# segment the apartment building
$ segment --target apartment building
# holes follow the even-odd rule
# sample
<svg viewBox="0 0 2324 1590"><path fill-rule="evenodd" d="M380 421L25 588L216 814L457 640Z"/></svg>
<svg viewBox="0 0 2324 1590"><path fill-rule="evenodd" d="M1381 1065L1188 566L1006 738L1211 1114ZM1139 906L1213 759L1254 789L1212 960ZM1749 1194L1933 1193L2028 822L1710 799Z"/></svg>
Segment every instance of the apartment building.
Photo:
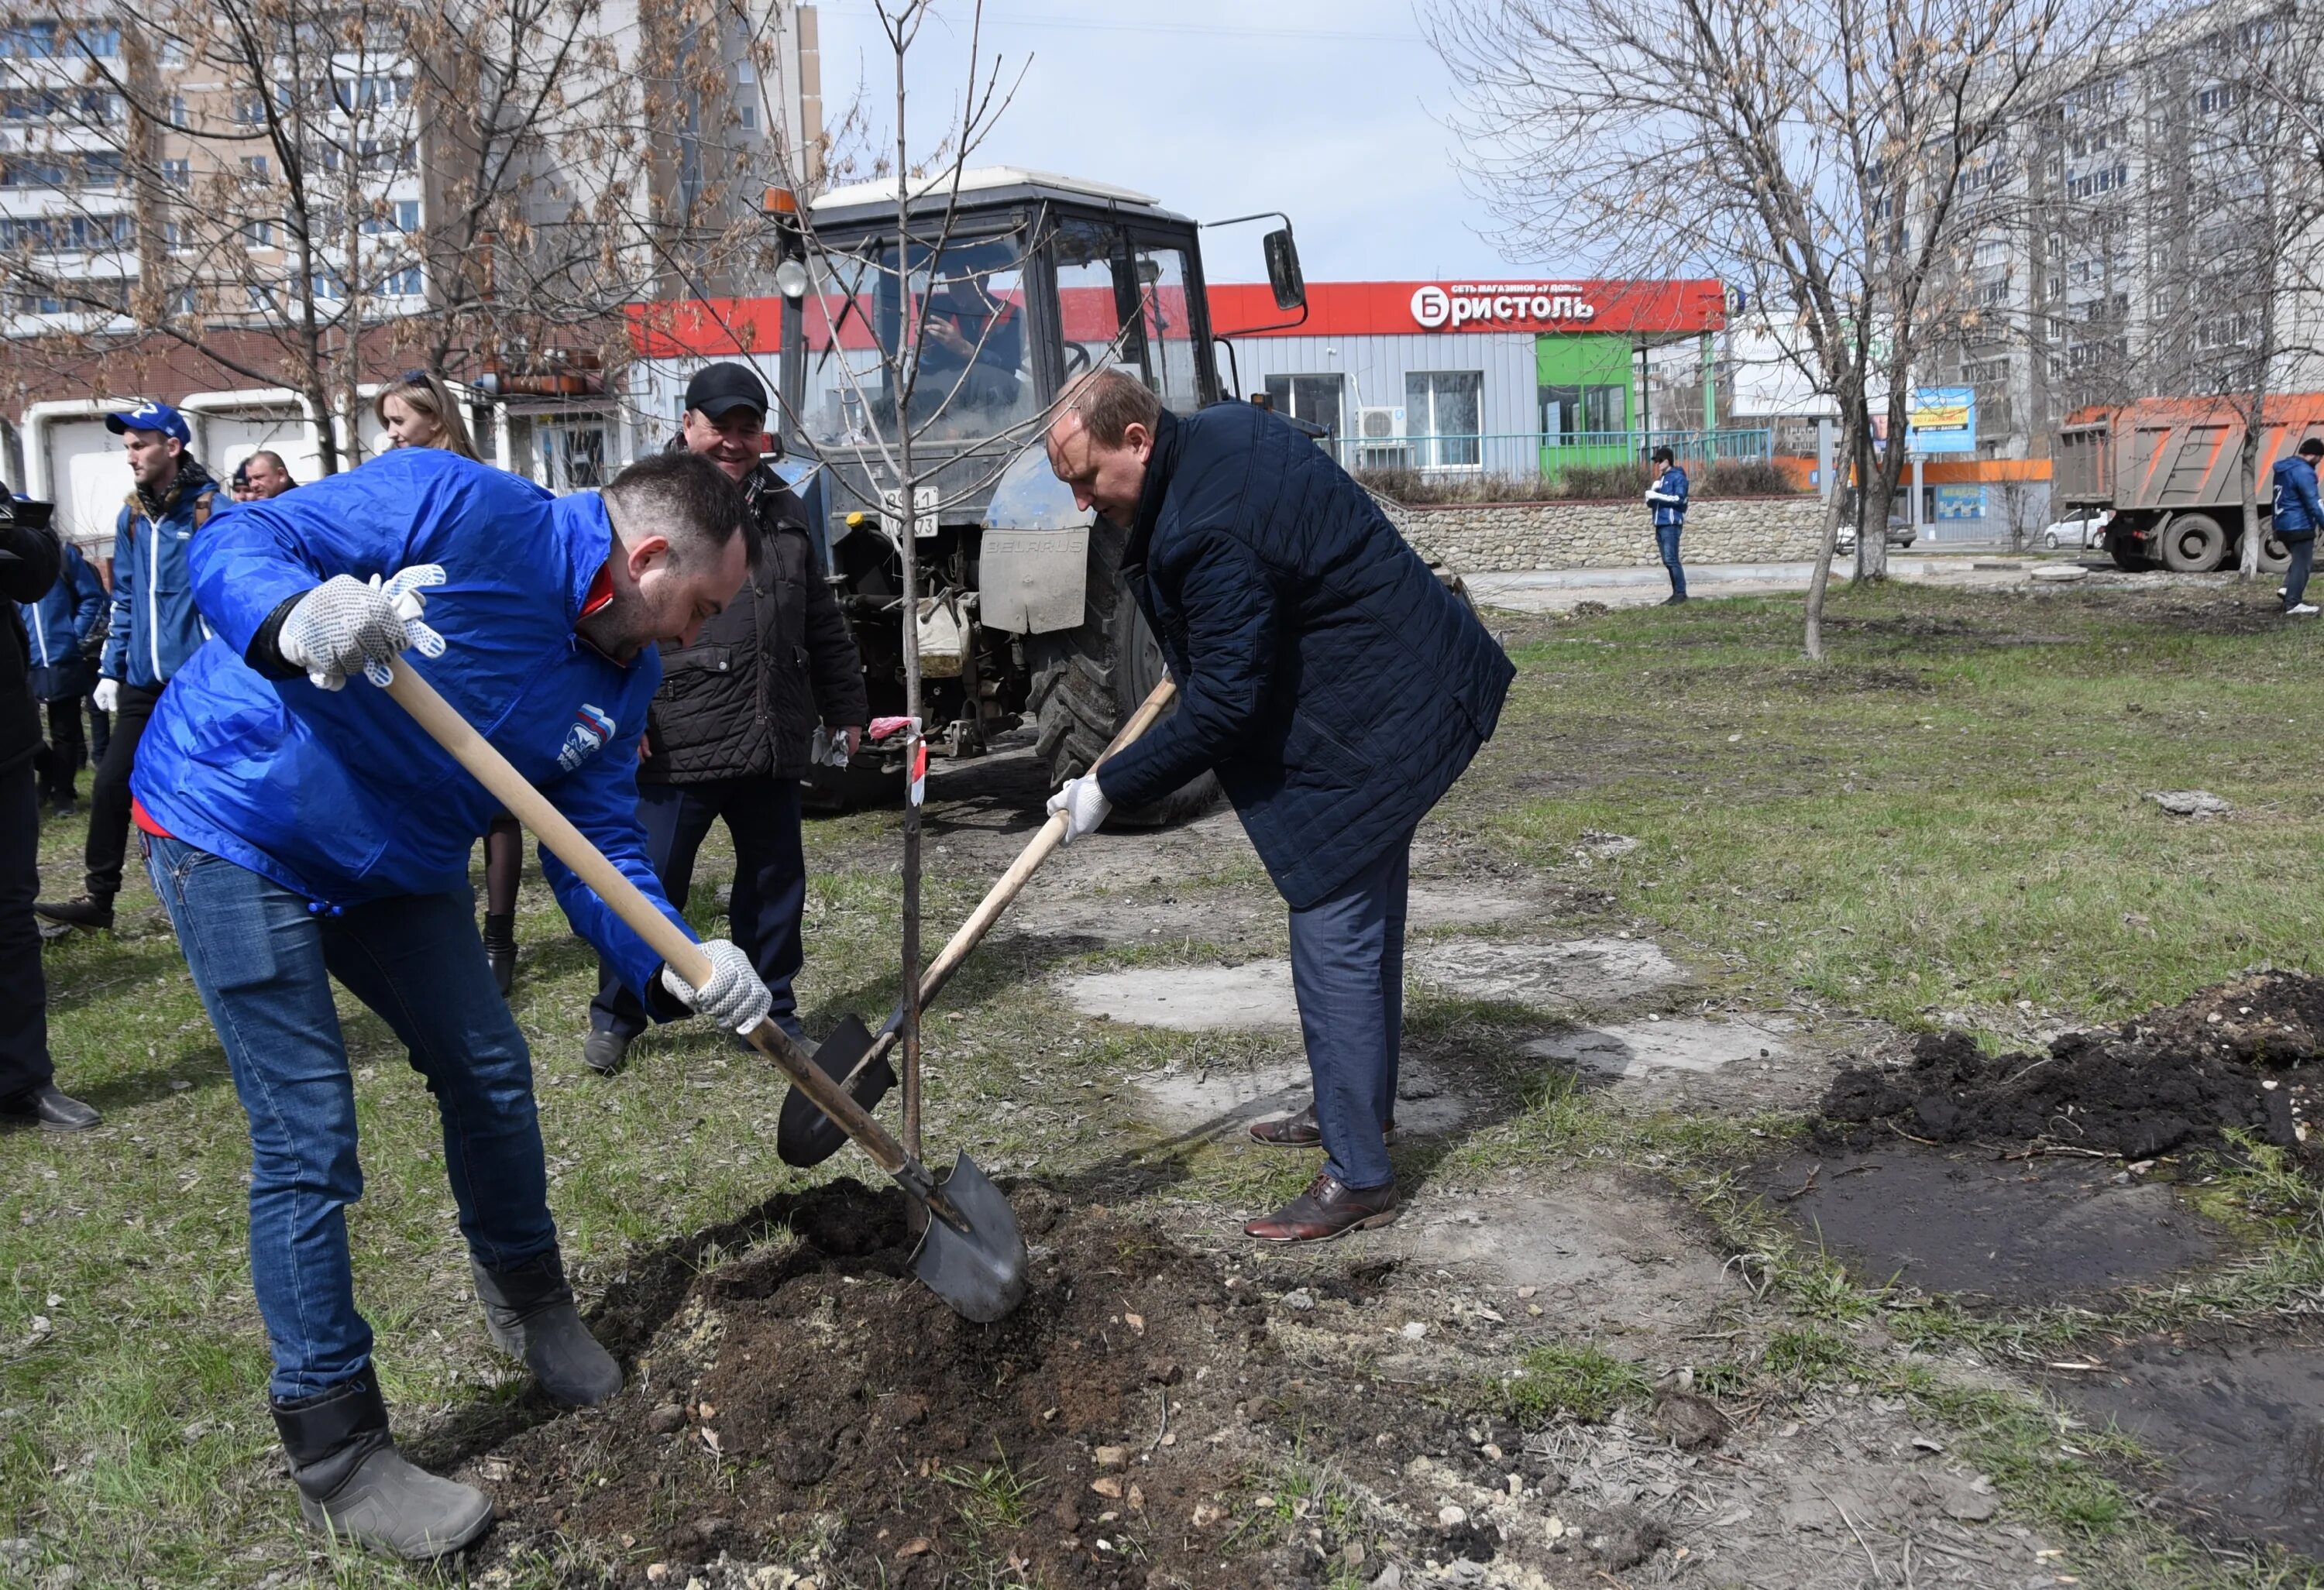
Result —
<svg viewBox="0 0 2324 1590"><path fill-rule="evenodd" d="M201 416L204 460L221 473L262 446L284 453L301 479L318 472L327 427L344 459L365 456L379 444L367 401L381 381L414 364L443 367L475 396L478 440L501 463L561 489L592 484L641 446L602 373L626 302L669 296L680 280L734 291L752 262L724 243L778 169L818 170L823 135L815 12L785 0L717 0L691 8L614 0L550 16L490 0L280 0L264 40L197 5L144 14L40 0L0 0L0 476L57 499L71 533L92 539L126 487L125 469L100 417L143 396L163 397Z"/></svg>

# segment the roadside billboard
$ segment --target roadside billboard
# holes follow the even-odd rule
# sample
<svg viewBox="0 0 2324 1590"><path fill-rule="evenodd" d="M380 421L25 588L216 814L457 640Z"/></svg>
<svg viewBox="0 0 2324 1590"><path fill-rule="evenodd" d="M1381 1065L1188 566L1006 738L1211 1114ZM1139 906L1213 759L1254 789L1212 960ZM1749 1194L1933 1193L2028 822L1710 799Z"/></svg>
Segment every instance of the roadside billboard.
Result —
<svg viewBox="0 0 2324 1590"><path fill-rule="evenodd" d="M1906 451L1928 455L1976 453L1976 390L1967 386L1914 388L1906 438Z"/></svg>

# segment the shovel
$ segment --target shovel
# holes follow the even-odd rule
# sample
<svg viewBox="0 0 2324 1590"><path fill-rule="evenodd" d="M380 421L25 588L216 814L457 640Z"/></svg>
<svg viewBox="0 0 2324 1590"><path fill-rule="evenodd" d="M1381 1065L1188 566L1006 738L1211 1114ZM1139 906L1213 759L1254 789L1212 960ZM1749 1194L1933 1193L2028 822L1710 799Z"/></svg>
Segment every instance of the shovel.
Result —
<svg viewBox="0 0 2324 1590"><path fill-rule="evenodd" d="M1054 813L927 968L920 984L920 1009L925 1015L948 980L1037 870L1063 842L1067 819ZM900 1037L902 1013L900 1006L875 1038L854 1015L845 1017L816 1050L816 1065L836 1084L841 1078L849 1098L868 1110L897 1082L886 1057ZM844 1127L821 1107L821 1098L797 1086L786 1098L778 1124L777 1152L785 1163L802 1169L817 1165L840 1150L848 1136ZM1172 703L1176 686L1166 675L1089 769L1093 772L1146 732Z"/></svg>
<svg viewBox="0 0 2324 1590"><path fill-rule="evenodd" d="M910 1265L918 1279L964 1317L982 1324L1001 1319L1021 1301L1026 1289L1027 1248L1006 1199L964 1152L939 1181L816 1064L808 1051L767 1018L745 1036L930 1215ZM690 985L700 988L712 972L697 945L662 913L420 676L399 658L386 690L420 726L568 867Z"/></svg>

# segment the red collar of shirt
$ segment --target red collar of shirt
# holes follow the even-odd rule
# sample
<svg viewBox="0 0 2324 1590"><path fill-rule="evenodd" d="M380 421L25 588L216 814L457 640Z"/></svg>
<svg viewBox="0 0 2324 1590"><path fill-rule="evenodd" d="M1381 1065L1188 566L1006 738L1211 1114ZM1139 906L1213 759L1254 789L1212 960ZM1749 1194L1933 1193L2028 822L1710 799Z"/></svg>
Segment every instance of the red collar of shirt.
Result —
<svg viewBox="0 0 2324 1590"><path fill-rule="evenodd" d="M587 592L580 616L586 618L608 606L613 599L613 585L609 561L599 569Z"/></svg>

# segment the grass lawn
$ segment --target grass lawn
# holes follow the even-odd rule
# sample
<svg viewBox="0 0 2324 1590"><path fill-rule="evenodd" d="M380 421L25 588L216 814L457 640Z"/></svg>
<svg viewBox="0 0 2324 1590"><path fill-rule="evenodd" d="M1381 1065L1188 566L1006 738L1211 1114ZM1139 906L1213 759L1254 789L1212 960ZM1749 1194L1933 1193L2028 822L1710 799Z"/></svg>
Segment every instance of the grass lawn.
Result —
<svg viewBox="0 0 2324 1590"><path fill-rule="evenodd" d="M1722 976L1714 993L1733 1004L1848 1009L1909 1025L1963 1020L2006 1042L2052 1025L2116 1018L2262 961L2310 965L2324 868L2311 701L2324 637L2236 590L2005 593L1904 587L1834 594L1830 663L1799 660L1797 601L1710 602L1579 620L1508 620L1520 674L1499 734L1423 836L1485 869L1552 875L1591 911L1638 924ZM300 1530L263 1397L267 1354L249 1288L244 1202L248 1146L224 1060L143 878L123 898L123 932L48 951L59 1080L106 1110L106 1127L86 1137L0 1136L0 1534L37 1539L21 1570L0 1560L0 1585L72 1563L85 1585L434 1583L364 1558L317 1556ZM533 1043L556 1209L568 1262L587 1295L797 1181L770 1152L780 1082L708 1034L674 1029L644 1043L628 1076L602 1082L578 1062L595 969L532 873L524 898L517 1012ZM401 1430L473 1429L521 1391L478 1328L429 1098L382 1025L343 998L362 1114L366 1197L351 1213L359 1297L380 1335L379 1367ZM1055 996L1003 955L973 964L932 1052L931 1121L976 1122L1015 1168L1082 1173L1124 1149L1098 1101L1125 1071L1196 1052L1233 1063L1235 1045L1139 1031L1074 1028L1034 1067L1018 1039L1058 1021ZM844 1009L881 1013L894 997L892 812L810 824L809 961L801 999L816 1031ZM62 820L42 837L50 892L74 892L82 823ZM2144 794L2191 786L2228 798L2234 814L2200 823L2166 817ZM692 910L706 929L732 864L720 834L704 858ZM987 880L981 873L934 889L931 948ZM1197 1164L1180 1195L1255 1198L1263 1189ZM1462 1009L1417 1001L1422 1036L1461 1030ZM1249 868L1170 887L1249 892ZM1250 1056L1297 1052L1288 1038L1235 1042ZM1194 942L1141 954L1203 957Z"/></svg>

